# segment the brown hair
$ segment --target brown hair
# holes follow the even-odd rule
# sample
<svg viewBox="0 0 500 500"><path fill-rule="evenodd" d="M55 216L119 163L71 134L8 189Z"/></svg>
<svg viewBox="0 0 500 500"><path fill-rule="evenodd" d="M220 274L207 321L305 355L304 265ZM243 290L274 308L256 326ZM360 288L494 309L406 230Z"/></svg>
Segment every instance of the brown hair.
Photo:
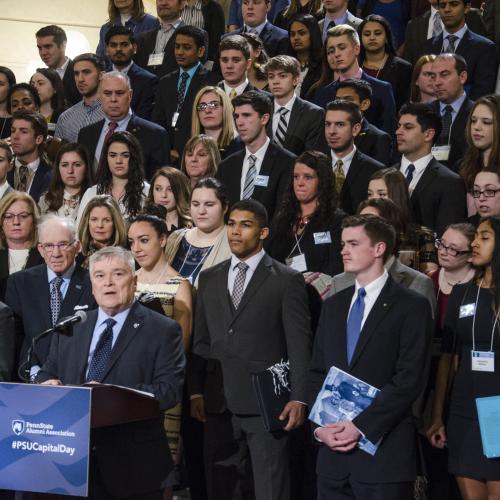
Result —
<svg viewBox="0 0 500 500"><path fill-rule="evenodd" d="M36 246L38 242L37 226L40 215L38 206L30 195L26 193L18 191L14 191L7 194L0 202L0 219L1 223L0 228L0 249L8 249L7 241L3 229L3 220L5 214L12 204L18 201L25 201L31 208L32 218L32 227L30 235L30 247L32 248Z"/></svg>
<svg viewBox="0 0 500 500"><path fill-rule="evenodd" d="M266 74L270 71L282 71L286 73L291 73L293 77L299 77L301 72L300 65L299 61L295 58L291 56L285 55L279 55L274 57L270 58L263 68L263 70Z"/></svg>
<svg viewBox="0 0 500 500"><path fill-rule="evenodd" d="M133 19L140 20L145 16L145 11L144 7L143 0L133 0L133 6L131 16ZM108 23L112 25L116 17L120 15L120 11L116 7L113 0L108 0Z"/></svg>
<svg viewBox="0 0 500 500"><path fill-rule="evenodd" d="M182 157L181 167L181 171L189 177L186 170L185 159L187 153L192 153L197 145L201 144L207 152L209 156L209 162L208 169L204 177L214 177L217 172L218 166L221 160L219 150L217 144L214 139L204 134L200 134L200 135L192 137L185 145Z"/></svg>
<svg viewBox="0 0 500 500"><path fill-rule="evenodd" d="M420 90L416 83L420 75L422 68L425 64L432 63L436 59L436 55L432 54L428 55L424 55L419 58L415 64L412 75L410 86L410 102L421 102L421 97Z"/></svg>

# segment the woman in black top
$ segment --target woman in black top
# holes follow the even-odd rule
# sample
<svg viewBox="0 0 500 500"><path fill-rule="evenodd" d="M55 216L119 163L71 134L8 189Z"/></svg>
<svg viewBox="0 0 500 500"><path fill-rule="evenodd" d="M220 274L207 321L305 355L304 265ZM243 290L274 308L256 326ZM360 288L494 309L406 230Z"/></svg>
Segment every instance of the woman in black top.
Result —
<svg viewBox="0 0 500 500"><path fill-rule="evenodd" d="M306 151L296 159L291 183L280 210L272 226L267 248L268 253L274 258L301 272L318 272L331 276L342 272L343 268L340 253L341 222L344 215L337 207L335 183L330 161L326 155L315 151Z"/></svg>

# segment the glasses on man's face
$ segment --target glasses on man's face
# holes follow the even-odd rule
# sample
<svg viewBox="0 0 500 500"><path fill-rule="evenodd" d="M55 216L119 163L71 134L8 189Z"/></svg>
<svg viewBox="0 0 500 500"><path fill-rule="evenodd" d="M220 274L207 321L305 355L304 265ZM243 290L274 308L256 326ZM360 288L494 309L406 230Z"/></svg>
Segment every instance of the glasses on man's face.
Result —
<svg viewBox="0 0 500 500"><path fill-rule="evenodd" d="M491 198L496 196L496 193L500 191L500 189L487 189L483 190L472 190L471 193L474 199L475 198L480 198L482 194L485 198Z"/></svg>
<svg viewBox="0 0 500 500"><path fill-rule="evenodd" d="M209 101L211 102L202 103L198 104L196 109L199 111L204 111L208 109L212 110L217 109L221 107L221 103L218 101Z"/></svg>
<svg viewBox="0 0 500 500"><path fill-rule="evenodd" d="M18 221L25 221L33 215L32 213L24 212L23 212L16 214L8 212L4 214L3 219L5 222L12 223L17 218Z"/></svg>
<svg viewBox="0 0 500 500"><path fill-rule="evenodd" d="M67 250L72 247L74 241L70 242L48 243L40 243L40 245L47 253L51 253L55 251L56 248L60 250L61 252Z"/></svg>
<svg viewBox="0 0 500 500"><path fill-rule="evenodd" d="M436 239L435 242L435 247L440 251L444 252L449 255L453 257L455 257L461 255L470 254L472 250L467 250L463 251L457 250L449 246L445 246L440 239Z"/></svg>

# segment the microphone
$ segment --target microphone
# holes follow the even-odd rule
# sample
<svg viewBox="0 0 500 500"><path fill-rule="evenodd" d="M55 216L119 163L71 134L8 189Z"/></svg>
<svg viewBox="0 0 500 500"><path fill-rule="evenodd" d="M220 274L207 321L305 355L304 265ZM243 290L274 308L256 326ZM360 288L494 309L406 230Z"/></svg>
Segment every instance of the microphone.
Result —
<svg viewBox="0 0 500 500"><path fill-rule="evenodd" d="M68 316L61 319L54 326L54 330L67 328L69 326L79 322L85 322L87 318L87 314L83 310L79 310L72 316Z"/></svg>

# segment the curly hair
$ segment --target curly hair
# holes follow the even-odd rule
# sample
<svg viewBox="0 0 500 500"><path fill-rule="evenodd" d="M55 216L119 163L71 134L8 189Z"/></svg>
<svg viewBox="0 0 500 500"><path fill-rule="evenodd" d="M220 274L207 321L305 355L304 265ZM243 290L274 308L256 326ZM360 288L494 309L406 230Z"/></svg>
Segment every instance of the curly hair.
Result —
<svg viewBox="0 0 500 500"><path fill-rule="evenodd" d="M113 178L108 163L108 157L109 147L115 143L125 144L128 148L130 156L128 162L128 178L125 189L125 193L123 203L129 216L133 216L140 212L142 208L142 195L144 179L144 163L142 149L137 139L130 132L125 131L113 133L107 142L103 147L97 173L97 194L107 194L111 193L113 185Z"/></svg>

